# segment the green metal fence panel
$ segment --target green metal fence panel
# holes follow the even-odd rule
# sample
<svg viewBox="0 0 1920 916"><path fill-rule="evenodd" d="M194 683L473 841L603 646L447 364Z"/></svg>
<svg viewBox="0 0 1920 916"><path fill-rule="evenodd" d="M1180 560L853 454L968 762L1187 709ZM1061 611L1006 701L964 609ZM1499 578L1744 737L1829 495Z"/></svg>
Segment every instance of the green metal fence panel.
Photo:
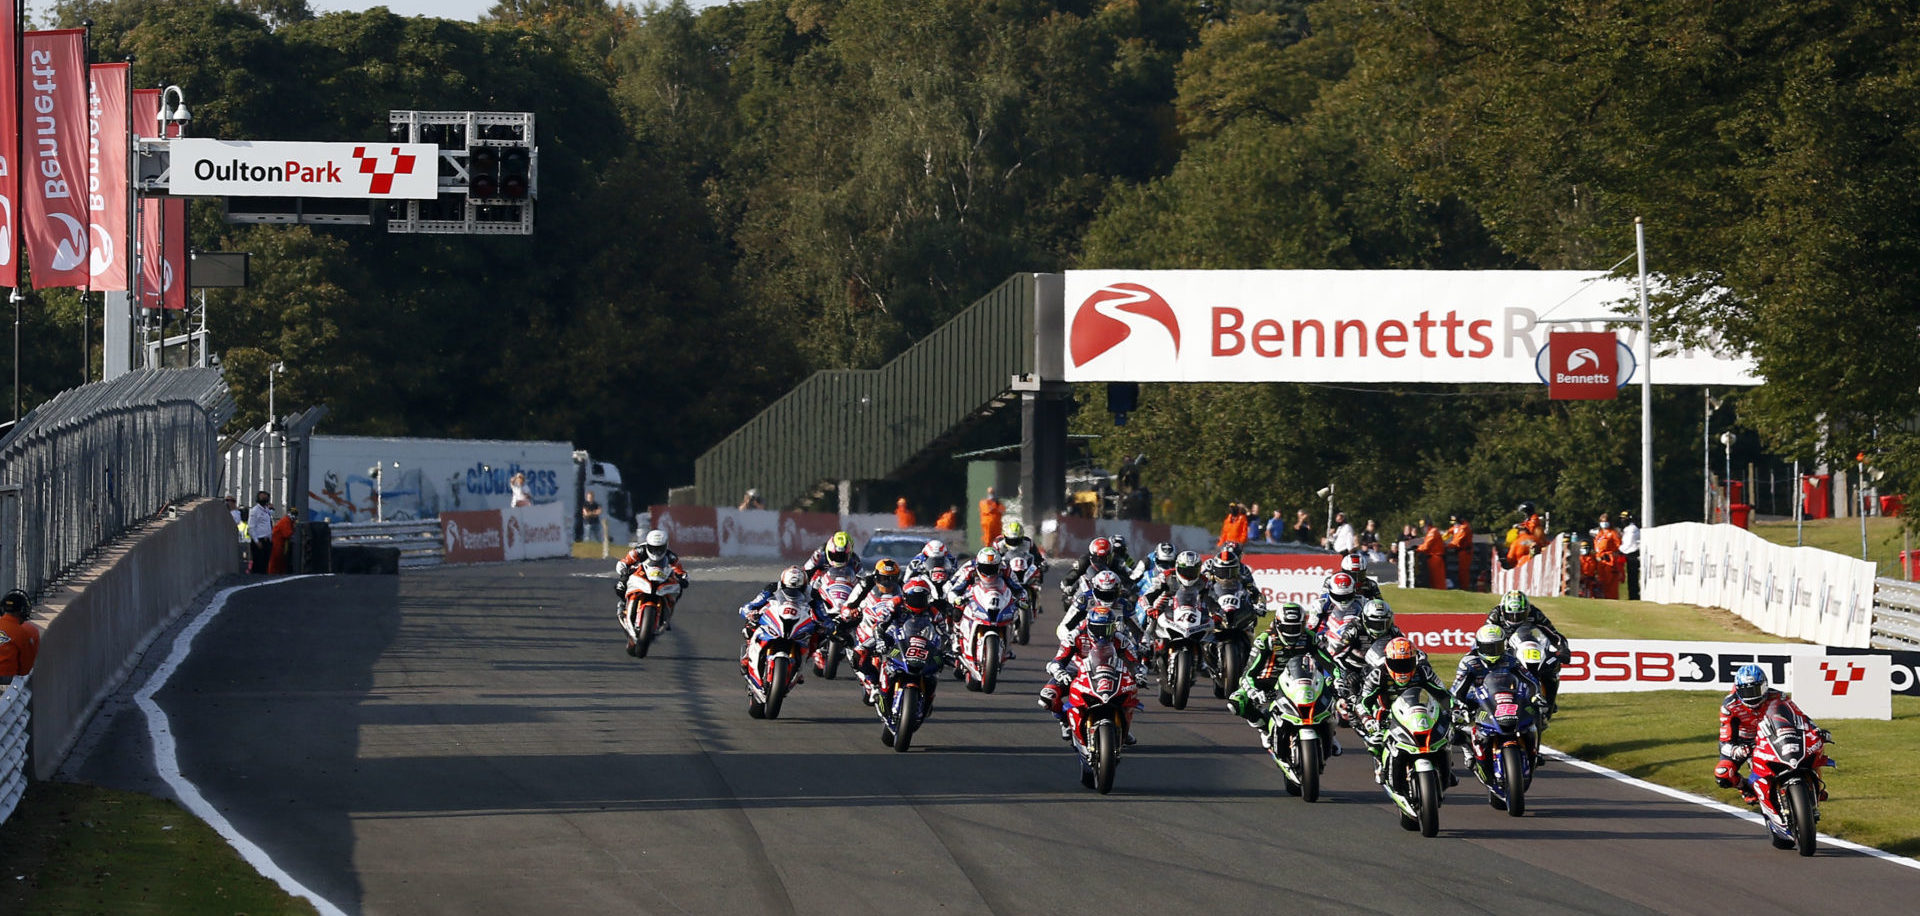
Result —
<svg viewBox="0 0 1920 916"><path fill-rule="evenodd" d="M696 460L695 498L701 505L732 506L749 489L758 489L769 508L787 507L811 497L831 481L880 479L890 476L1007 393L1011 377L1034 371L1034 274L1017 274L881 368L872 370L837 370L817 372Z"/></svg>

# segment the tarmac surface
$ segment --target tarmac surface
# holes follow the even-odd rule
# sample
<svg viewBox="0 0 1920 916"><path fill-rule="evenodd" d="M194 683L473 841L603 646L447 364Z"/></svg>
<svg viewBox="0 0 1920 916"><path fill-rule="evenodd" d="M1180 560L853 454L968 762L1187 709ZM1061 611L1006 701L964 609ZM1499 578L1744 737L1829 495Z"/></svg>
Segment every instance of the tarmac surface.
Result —
<svg viewBox="0 0 1920 916"><path fill-rule="evenodd" d="M748 718L740 675L737 609L775 570L692 562L693 587L649 659L627 657L604 562L552 561L293 581L236 593L156 699L172 719L183 775L283 869L344 911L369 914L794 913L1485 912L1912 913L1920 896L1920 871L1824 846L1812 861L1772 848L1760 826L1559 764L1538 774L1521 820L1492 809L1464 769L1442 812L1439 838L1403 832L1362 751L1330 761L1320 803L1291 798L1253 732L1210 696L1181 712L1147 701L1109 797L1081 788L1074 755L1034 699L1051 646L1024 646L992 696L947 680L910 753L893 753L849 674L833 682L808 676L775 722ZM153 773L145 718L113 704L69 774L93 782L167 795Z"/></svg>

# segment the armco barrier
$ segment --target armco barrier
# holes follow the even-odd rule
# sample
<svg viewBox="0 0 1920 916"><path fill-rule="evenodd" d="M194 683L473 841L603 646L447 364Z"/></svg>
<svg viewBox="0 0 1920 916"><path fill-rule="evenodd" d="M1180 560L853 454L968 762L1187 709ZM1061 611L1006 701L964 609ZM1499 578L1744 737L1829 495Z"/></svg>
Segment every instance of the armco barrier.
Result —
<svg viewBox="0 0 1920 916"><path fill-rule="evenodd" d="M50 778L101 701L126 677L144 646L219 576L239 571L233 524L220 501L201 499L102 549L92 562L57 583L43 597L38 621L45 629L33 677L31 766L35 778Z"/></svg>
<svg viewBox="0 0 1920 916"><path fill-rule="evenodd" d="M23 795L27 780L26 773L30 725L31 676L14 678L11 684L0 687L0 824L8 819Z"/></svg>
<svg viewBox="0 0 1920 916"><path fill-rule="evenodd" d="M1920 584L1896 579L1880 578L1875 581L1871 642L1873 648L1912 652L1920 649Z"/></svg>

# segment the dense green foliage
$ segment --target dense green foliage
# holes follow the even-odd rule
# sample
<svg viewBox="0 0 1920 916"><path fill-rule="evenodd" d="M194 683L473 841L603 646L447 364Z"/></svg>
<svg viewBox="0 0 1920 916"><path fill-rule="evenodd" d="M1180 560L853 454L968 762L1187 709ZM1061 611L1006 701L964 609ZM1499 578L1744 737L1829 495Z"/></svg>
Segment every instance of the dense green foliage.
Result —
<svg viewBox="0 0 1920 916"><path fill-rule="evenodd" d="M540 116L541 196L534 238L398 237L363 231L228 227L206 203L194 213L198 246L255 252L253 288L210 294L214 331L249 422L264 414L264 365L286 361L285 402L330 404L329 431L572 438L623 464L646 495L689 480L692 458L813 369L878 365L1014 271L1091 267L1284 268L1606 268L1632 250L1632 217L1648 219L1663 340L1711 338L1753 351L1771 384L1739 399L1739 417L1776 454L1810 457L1873 448L1891 471L1920 467L1899 429L1920 407L1907 373L1920 273L1914 93L1920 73L1916 3L1813 2L1781 6L1577 0L748 0L696 11L681 3L639 9L592 0L504 0L479 24L400 18L381 11L315 17L301 0L66 0L54 12L62 24L93 18L95 59L135 58L136 82L182 84L203 136L286 139L379 137L388 108L530 109ZM1359 377L1344 386L1150 386L1131 424L1115 430L1097 404L1074 420L1105 464L1147 453L1146 480L1184 520L1212 520L1229 497L1311 507L1313 490L1333 481L1349 507L1370 514L1465 511L1494 522L1525 496L1579 517L1637 503L1637 403L1549 404L1539 391L1422 386L1370 390ZM1692 517L1698 502L1699 391L1672 390L1657 399L1663 518ZM35 293L28 309L27 402L78 380L78 297Z"/></svg>

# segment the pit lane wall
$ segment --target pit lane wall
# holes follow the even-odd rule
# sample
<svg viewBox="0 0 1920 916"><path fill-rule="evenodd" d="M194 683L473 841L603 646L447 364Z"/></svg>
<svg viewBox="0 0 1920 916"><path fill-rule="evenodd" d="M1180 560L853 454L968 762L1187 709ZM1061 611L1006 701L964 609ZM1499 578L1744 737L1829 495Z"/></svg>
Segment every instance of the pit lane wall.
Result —
<svg viewBox="0 0 1920 916"><path fill-rule="evenodd" d="M1643 534L1641 598L1648 601L1716 607L1729 610L1770 634L1838 647L1863 648L1870 646L1876 569L1872 563L1813 548L1779 546L1736 526L1682 523L1648 528Z"/></svg>
<svg viewBox="0 0 1920 916"><path fill-rule="evenodd" d="M204 498L106 547L90 566L50 588L35 616L44 633L31 681L31 771L36 779L50 779L99 704L124 680L148 643L220 576L240 571L240 549L231 519L220 501Z"/></svg>
<svg viewBox="0 0 1920 916"><path fill-rule="evenodd" d="M845 530L859 547L878 531L900 531L947 541L950 549L966 557L981 545L967 543L965 531L919 527L901 530L892 514L786 512L705 507L654 505L650 511L650 524L667 534L671 547L680 555L690 557L728 557L802 561L836 532ZM1071 557L1083 554L1094 537L1119 534L1128 538L1129 550L1136 559L1144 559L1153 545L1166 540L1180 549L1208 550L1213 537L1203 528L1130 521L1100 520L1063 516L1038 525L1038 538L1050 557Z"/></svg>

